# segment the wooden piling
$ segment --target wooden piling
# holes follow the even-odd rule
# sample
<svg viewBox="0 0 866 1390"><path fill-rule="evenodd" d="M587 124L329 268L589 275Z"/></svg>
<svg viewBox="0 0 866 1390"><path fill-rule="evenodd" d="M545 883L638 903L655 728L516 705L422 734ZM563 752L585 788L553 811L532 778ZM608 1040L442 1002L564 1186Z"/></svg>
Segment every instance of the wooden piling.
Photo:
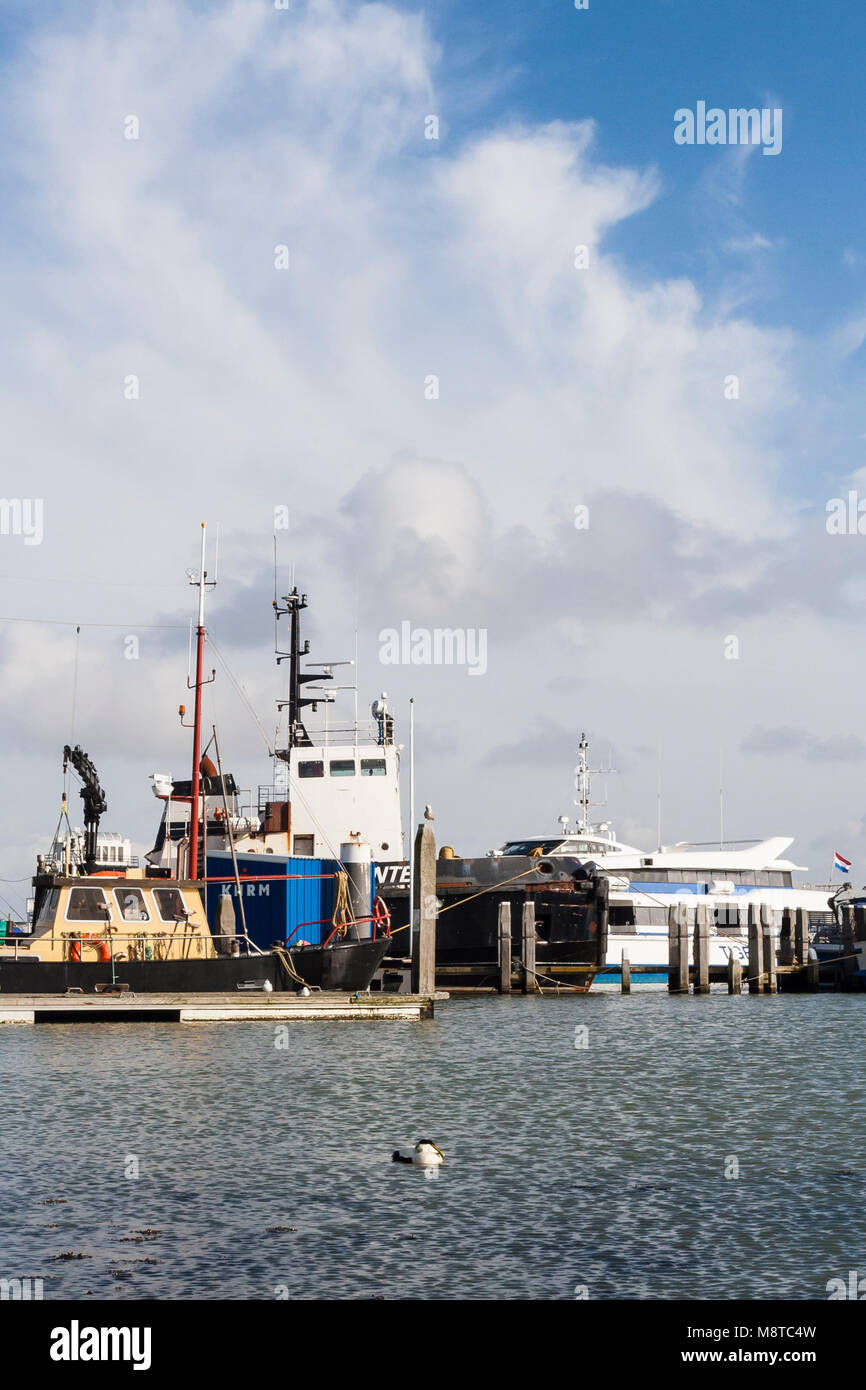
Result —
<svg viewBox="0 0 866 1390"><path fill-rule="evenodd" d="M699 903L696 908L693 941L694 979L694 994L708 994L710 990L709 981L709 912L706 903Z"/></svg>
<svg viewBox="0 0 866 1390"><path fill-rule="evenodd" d="M802 966L807 966L809 958L808 953L809 947L808 919L806 909L798 906L794 914L794 951L796 963Z"/></svg>
<svg viewBox="0 0 866 1390"><path fill-rule="evenodd" d="M776 993L778 988L777 963L777 946L774 909L768 904L762 902L760 911L762 940L763 970L763 990L767 993Z"/></svg>
<svg viewBox="0 0 866 1390"><path fill-rule="evenodd" d="M621 955L621 989L623 994L629 994L631 990L631 968L628 947L623 947Z"/></svg>
<svg viewBox="0 0 866 1390"><path fill-rule="evenodd" d="M748 906L748 988L750 994L762 992L764 975L763 962L763 936L762 927L759 916L759 909L757 903L751 902Z"/></svg>
<svg viewBox="0 0 866 1390"><path fill-rule="evenodd" d="M851 989L854 984L853 978L856 972L857 963L854 952L854 946L856 937L855 926L860 911L849 905L845 905L841 908L842 928L842 957L839 984L842 989Z"/></svg>
<svg viewBox="0 0 866 1390"><path fill-rule="evenodd" d="M498 904L498 940L499 962L499 994L511 994L512 963L511 944L511 902L503 901Z"/></svg>
<svg viewBox="0 0 866 1390"><path fill-rule="evenodd" d="M436 848L432 823L426 820L418 826L414 848L415 877L413 907L417 924L413 934L412 967L411 973L413 994L432 995L435 991L436 916L437 908L436 885Z"/></svg>
<svg viewBox="0 0 866 1390"><path fill-rule="evenodd" d="M522 953L523 969L522 992L527 993L539 993L539 987L536 975L536 933L535 904L529 899L523 903L522 916Z"/></svg>
<svg viewBox="0 0 866 1390"><path fill-rule="evenodd" d="M727 972L728 970L728 991L729 995L740 995L742 991L742 966L739 957L732 951L728 959Z"/></svg>
<svg viewBox="0 0 866 1390"><path fill-rule="evenodd" d="M668 911L669 955L668 989L672 993L687 993L689 986L688 909L685 903L677 902L671 904Z"/></svg>
<svg viewBox="0 0 866 1390"><path fill-rule="evenodd" d="M796 952L794 929L794 914L791 909L786 907L782 911L782 919L779 943L779 965L791 967L795 964Z"/></svg>

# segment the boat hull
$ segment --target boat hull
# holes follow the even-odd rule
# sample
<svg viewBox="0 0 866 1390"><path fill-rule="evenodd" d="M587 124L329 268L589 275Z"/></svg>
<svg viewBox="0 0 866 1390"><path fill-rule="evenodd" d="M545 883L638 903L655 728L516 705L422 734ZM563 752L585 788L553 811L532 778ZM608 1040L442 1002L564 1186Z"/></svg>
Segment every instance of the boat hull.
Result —
<svg viewBox="0 0 866 1390"><path fill-rule="evenodd" d="M87 993L97 993L97 986L125 985L135 994L158 993L184 993L234 991L242 985L269 982L274 990L295 988L275 955L129 962L105 962L41 961L30 959L0 959L0 994L64 994L70 989L80 989Z"/></svg>
<svg viewBox="0 0 866 1390"><path fill-rule="evenodd" d="M292 967L308 986L328 991L358 992L366 990L383 961L389 945L388 937L350 942L342 942L327 946L309 946L286 950Z"/></svg>

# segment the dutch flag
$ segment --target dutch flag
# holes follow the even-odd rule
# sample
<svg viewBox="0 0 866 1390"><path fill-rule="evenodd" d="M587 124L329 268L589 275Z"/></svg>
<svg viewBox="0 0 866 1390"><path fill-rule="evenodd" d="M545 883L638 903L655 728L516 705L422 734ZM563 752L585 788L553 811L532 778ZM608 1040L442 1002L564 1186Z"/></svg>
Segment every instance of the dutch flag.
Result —
<svg viewBox="0 0 866 1390"><path fill-rule="evenodd" d="M845 859L837 850L834 854L834 867L841 872L846 873L850 870L852 861Z"/></svg>

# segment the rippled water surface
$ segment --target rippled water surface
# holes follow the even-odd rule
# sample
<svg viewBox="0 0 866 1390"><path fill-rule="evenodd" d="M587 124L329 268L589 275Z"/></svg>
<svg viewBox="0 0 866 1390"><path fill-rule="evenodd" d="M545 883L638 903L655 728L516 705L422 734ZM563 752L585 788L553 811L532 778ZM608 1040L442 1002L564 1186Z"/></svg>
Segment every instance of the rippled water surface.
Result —
<svg viewBox="0 0 866 1390"><path fill-rule="evenodd" d="M0 1028L0 1146L6 1193L0 1212L0 1277L43 1277L46 1297L151 1298L440 1298L568 1299L583 1285L592 1298L826 1298L826 1280L866 1266L863 1030L866 1000L862 995L670 999L663 991L575 998L482 998L440 1004L432 1022L295 1023L280 1050L271 1024L103 1024ZM390 1162L391 1150L429 1136L447 1152L446 1166L432 1175ZM587 1026L586 1047L576 1046L575 1025Z"/></svg>

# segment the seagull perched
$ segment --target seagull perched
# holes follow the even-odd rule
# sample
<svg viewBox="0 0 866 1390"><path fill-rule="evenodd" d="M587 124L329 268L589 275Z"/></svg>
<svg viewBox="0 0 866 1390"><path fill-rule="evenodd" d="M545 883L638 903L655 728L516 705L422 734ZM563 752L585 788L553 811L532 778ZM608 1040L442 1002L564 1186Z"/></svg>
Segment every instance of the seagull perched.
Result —
<svg viewBox="0 0 866 1390"><path fill-rule="evenodd" d="M431 806L427 804L424 809L424 818L429 821L432 821L434 818L434 814Z"/></svg>
<svg viewBox="0 0 866 1390"><path fill-rule="evenodd" d="M401 1163L414 1164L418 1166L440 1166L444 1161L444 1154L431 1140L417 1141L412 1156L404 1156L398 1151L392 1152L392 1161Z"/></svg>

